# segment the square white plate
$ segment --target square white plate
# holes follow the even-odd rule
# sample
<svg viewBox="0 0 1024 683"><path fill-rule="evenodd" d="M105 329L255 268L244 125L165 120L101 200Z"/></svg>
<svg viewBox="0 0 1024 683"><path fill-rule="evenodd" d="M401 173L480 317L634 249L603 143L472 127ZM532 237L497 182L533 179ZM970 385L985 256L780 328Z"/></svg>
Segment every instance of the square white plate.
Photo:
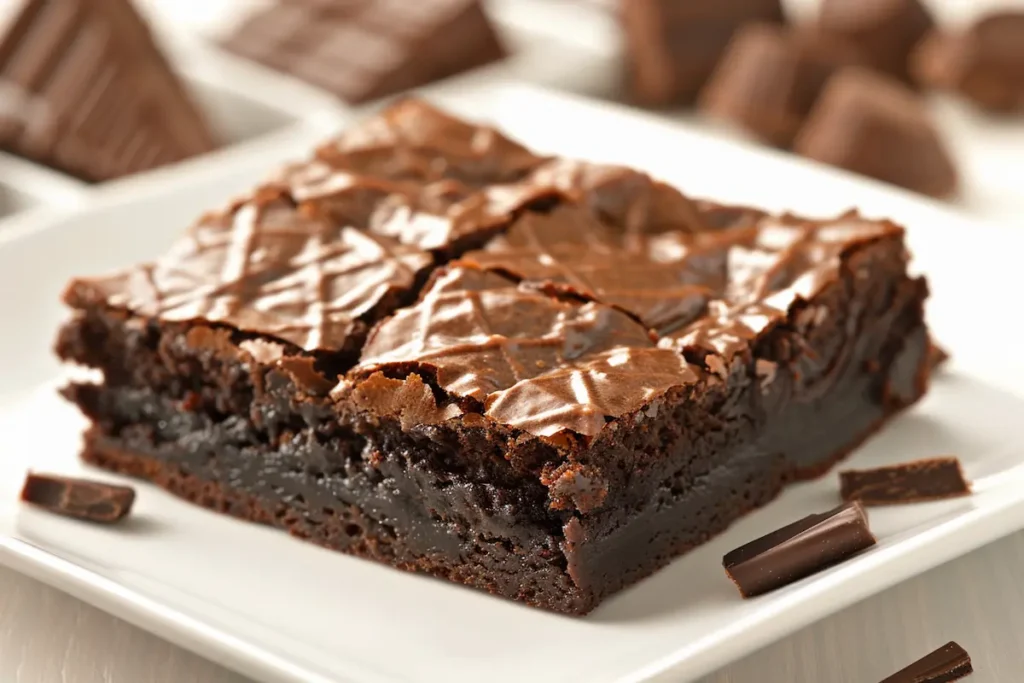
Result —
<svg viewBox="0 0 1024 683"><path fill-rule="evenodd" d="M262 167L197 167L188 182L138 183L100 195L84 213L0 233L0 449L0 562L10 565L246 674L263 680L640 681L662 674L676 681L694 678L865 596L1024 526L1024 429L1023 366L1016 358L1014 303L1004 283L1013 279L1024 239L1012 230L967 221L935 203L778 154L721 140L611 106L480 77L452 83L434 93L438 101L468 116L492 121L540 150L642 167L696 195L818 214L859 206L869 215L892 216L907 224L919 267L931 277L935 298L929 312L937 335L955 357L928 398L855 453L852 464L867 465L945 453L960 455L978 490L970 499L871 511L879 546L840 566L756 600L742 601L721 570L722 553L784 523L838 502L835 475L789 489L778 501L742 520L725 534L612 599L585 620L556 616L316 548L280 533L217 515L184 503L142 484L136 514L121 528L96 528L18 506L15 499L25 468L79 473L76 450L82 420L52 393L63 372L50 354L51 341L64 314L57 299L68 277L128 264L158 254L193 216L267 171ZM305 140L282 140L272 157L306 155Z"/></svg>

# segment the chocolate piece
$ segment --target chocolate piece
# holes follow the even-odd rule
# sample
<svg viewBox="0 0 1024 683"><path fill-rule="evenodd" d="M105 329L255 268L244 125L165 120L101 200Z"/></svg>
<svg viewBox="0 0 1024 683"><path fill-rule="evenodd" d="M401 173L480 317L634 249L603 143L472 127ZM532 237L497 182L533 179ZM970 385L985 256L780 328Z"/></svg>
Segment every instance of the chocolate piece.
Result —
<svg viewBox="0 0 1024 683"><path fill-rule="evenodd" d="M30 472L26 477L20 496L22 501L61 515L99 523L111 523L119 521L129 514L135 498L135 491L130 487L89 480Z"/></svg>
<svg viewBox="0 0 1024 683"><path fill-rule="evenodd" d="M957 642L952 641L882 681L879 683L946 683L957 680L973 673L973 667L969 655Z"/></svg>
<svg viewBox="0 0 1024 683"><path fill-rule="evenodd" d="M954 457L925 459L867 470L853 470L839 472L842 500L849 501L856 500L867 506L911 503L937 500L968 495L972 492L964 476L958 459Z"/></svg>
<svg viewBox="0 0 1024 683"><path fill-rule="evenodd" d="M620 0L620 16L626 44L627 89L632 99L642 105L659 106L677 103L692 103L711 74L735 32L746 23L759 21L783 22L781 0Z"/></svg>
<svg viewBox="0 0 1024 683"><path fill-rule="evenodd" d="M127 0L20 0L21 7L0 43L0 148L90 181L100 182L158 167L209 151L216 146L208 125L155 43L150 31Z"/></svg>
<svg viewBox="0 0 1024 683"><path fill-rule="evenodd" d="M930 350L930 364L932 369L935 370L941 367L950 359L950 355L945 349L934 342L931 343Z"/></svg>
<svg viewBox="0 0 1024 683"><path fill-rule="evenodd" d="M921 0L823 0L820 6L818 25L822 31L848 41L859 47L875 68L904 81L909 81L908 59L914 47L936 23Z"/></svg>
<svg viewBox="0 0 1024 683"><path fill-rule="evenodd" d="M996 112L1012 112L1024 108L1024 12L1007 12L988 14L966 30L958 32L932 32L917 48L911 58L911 69L918 81L927 86L952 91L965 97L981 107Z"/></svg>
<svg viewBox="0 0 1024 683"><path fill-rule="evenodd" d="M724 568L745 598L761 595L826 569L877 543L869 528L866 514L859 503L849 503L825 513L811 515L759 538L726 554L723 559Z"/></svg>
<svg viewBox="0 0 1024 683"><path fill-rule="evenodd" d="M735 123L773 145L789 146L812 108L827 80L841 67L864 63L858 50L839 39L808 29L793 29L773 24L753 24L739 30L700 97L701 108L711 116Z"/></svg>
<svg viewBox="0 0 1024 683"><path fill-rule="evenodd" d="M787 481L820 473L924 392L929 336L923 321L926 283L909 275L901 228L850 214L825 222L765 217L755 210L695 203L637 171L535 156L498 133L407 103L323 148L317 161L366 195L276 181L226 212L205 218L163 263L157 298L141 276L78 280L66 292L75 314L61 332L56 349L63 359L102 371L102 383L74 382L63 391L92 420L82 457L91 464L145 478L211 509L276 526L334 549L464 584L545 609L580 615L772 499ZM370 304L356 309L341 303L323 304L323 287L292 285L297 263L316 273L348 233L383 247L364 261L366 288L346 269L345 288ZM447 216L452 207L502 196L507 214L465 212L465 232L406 230L402 221ZM425 235L432 235L429 265L412 278L394 262L421 263ZM353 323L317 332L324 315L334 310ZM693 310L678 304L689 286L703 293ZM398 201L386 229L374 221L384 206ZM166 282L192 282L176 291Z"/></svg>
<svg viewBox="0 0 1024 683"><path fill-rule="evenodd" d="M895 81L853 66L840 72L830 80L794 143L794 150L803 156L936 197L946 197L957 190L958 174L924 100Z"/></svg>
<svg viewBox="0 0 1024 683"><path fill-rule="evenodd" d="M337 1L307 0L275 0L274 4L254 14L225 41L224 46L233 52L304 80L333 94L349 103L359 103L421 86L503 58L504 49L479 0L353 0Z"/></svg>

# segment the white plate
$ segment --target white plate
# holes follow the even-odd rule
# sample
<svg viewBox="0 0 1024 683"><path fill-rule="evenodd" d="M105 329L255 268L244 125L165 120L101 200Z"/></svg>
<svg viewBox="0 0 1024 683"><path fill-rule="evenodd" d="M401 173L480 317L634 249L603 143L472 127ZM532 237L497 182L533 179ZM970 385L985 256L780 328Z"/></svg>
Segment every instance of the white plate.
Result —
<svg viewBox="0 0 1024 683"><path fill-rule="evenodd" d="M540 150L637 165L699 195L825 214L859 204L871 215L893 215L908 225L917 260L933 281L935 298L930 314L939 338L951 349L955 360L928 398L855 454L853 464L866 465L944 453L960 455L979 492L966 500L872 511L878 547L838 567L759 599L742 601L721 570L722 553L781 524L836 504L835 476L791 488L775 503L735 524L727 533L614 598L585 620L556 616L316 548L278 532L235 521L180 502L151 486L141 486L137 514L122 528L95 528L20 507L13 501L26 467L72 473L82 470L74 457L82 420L52 394L61 372L49 351L63 313L56 301L66 278L155 256L190 217L267 169L197 167L191 182L143 183L99 195L90 210L0 238L0 378L0 435L0 560L235 669L262 680L639 681L662 673L676 682L696 677L842 607L1024 525L1023 399L1018 396L1024 369L1016 359L1014 305L1001 282L1011 277L1024 241L1016 232L966 221L937 204L777 154L712 138L611 106L474 77L438 90L438 99L469 116L492 120ZM292 139L268 155L305 154Z"/></svg>

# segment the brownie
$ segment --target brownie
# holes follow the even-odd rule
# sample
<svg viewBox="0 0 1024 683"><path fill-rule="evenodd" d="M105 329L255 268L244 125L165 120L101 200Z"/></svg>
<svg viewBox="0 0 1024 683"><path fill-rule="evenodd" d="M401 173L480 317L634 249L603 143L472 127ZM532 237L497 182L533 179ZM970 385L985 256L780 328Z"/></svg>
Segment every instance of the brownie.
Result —
<svg viewBox="0 0 1024 683"><path fill-rule="evenodd" d="M294 76L326 90L347 102L358 103L418 87L504 58L505 51L479 0L275 0L248 17L223 44L229 51Z"/></svg>
<svg viewBox="0 0 1024 683"><path fill-rule="evenodd" d="M161 52L143 19L128 0L16 0L10 9L15 13L0 41L0 87L3 91L3 106L0 110L0 148L91 182L104 181L166 165L212 150L216 142L207 122Z"/></svg>
<svg viewBox="0 0 1024 683"><path fill-rule="evenodd" d="M736 31L749 22L784 22L784 16L781 0L619 0L619 14L625 45L625 69L626 91L635 103L648 106L661 106L693 103L714 69Z"/></svg>
<svg viewBox="0 0 1024 683"><path fill-rule="evenodd" d="M74 280L64 295L74 314L58 336L57 351L63 359L103 371L103 382L73 382L63 391L90 419L82 457L94 465L146 479L205 507L278 527L327 547L467 585L537 607L578 615L725 529L733 520L771 500L788 481L821 473L926 390L930 338L923 320L925 281L908 276L902 228L852 214L816 221L691 200L640 172L535 155L493 129L464 122L408 99L321 147L309 162L333 192L285 181L304 176L302 163L276 175L266 185L199 221L163 259L118 274ZM419 220L440 229L408 229Z"/></svg>

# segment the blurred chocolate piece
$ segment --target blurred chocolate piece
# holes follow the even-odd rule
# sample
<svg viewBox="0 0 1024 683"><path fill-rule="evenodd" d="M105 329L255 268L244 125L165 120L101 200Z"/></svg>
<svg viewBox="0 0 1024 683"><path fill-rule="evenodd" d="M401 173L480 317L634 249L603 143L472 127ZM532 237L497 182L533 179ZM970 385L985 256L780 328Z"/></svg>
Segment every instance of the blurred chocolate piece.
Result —
<svg viewBox="0 0 1024 683"><path fill-rule="evenodd" d="M932 370L938 369L946 363L950 357L949 353L942 347L937 344L933 341L930 346L929 357L929 363Z"/></svg>
<svg viewBox="0 0 1024 683"><path fill-rule="evenodd" d="M863 63L858 51L843 41L808 28L796 29L770 24L751 24L737 33L701 95L700 107L711 116L737 124L771 144L785 147L790 145L829 78L841 67Z"/></svg>
<svg viewBox="0 0 1024 683"><path fill-rule="evenodd" d="M147 26L127 0L28 0L19 4L0 44L0 148L90 181L100 182L175 162L211 150L215 145L206 122L154 42Z"/></svg>
<svg viewBox="0 0 1024 683"><path fill-rule="evenodd" d="M771 591L830 567L875 544L875 539L869 528L866 514L861 505L855 502L846 504L825 513L813 514L753 541L726 554L723 559L723 565L743 596L749 598Z"/></svg>
<svg viewBox="0 0 1024 683"><path fill-rule="evenodd" d="M965 649L954 641L950 642L880 682L881 683L950 683L973 673L973 668L970 656Z"/></svg>
<svg viewBox="0 0 1024 683"><path fill-rule="evenodd" d="M915 46L934 25L934 20L921 0L823 0L820 8L819 25L821 30L857 45L876 68L909 83L908 59Z"/></svg>
<svg viewBox="0 0 1024 683"><path fill-rule="evenodd" d="M852 66L843 70L830 79L794 143L794 150L803 156L939 198L952 194L958 186L958 174L924 101L918 94L891 78Z"/></svg>
<svg viewBox="0 0 1024 683"><path fill-rule="evenodd" d="M858 501L865 505L891 505L938 500L969 495L971 490L957 457L942 457L925 459L867 470L851 470L840 472L840 491L844 501Z"/></svg>
<svg viewBox="0 0 1024 683"><path fill-rule="evenodd" d="M1009 112L1024 109L1024 12L1002 12L986 16L964 32L954 33L932 32L917 48L911 58L911 68L914 76L924 85L957 93L983 108L997 112Z"/></svg>
<svg viewBox="0 0 1024 683"><path fill-rule="evenodd" d="M129 487L88 480L55 475L28 473L21 494L21 500L60 515L101 523L112 523L123 519L130 511L135 499L135 490Z"/></svg>
<svg viewBox="0 0 1024 683"><path fill-rule="evenodd" d="M734 33L744 24L757 21L782 22L784 18L780 0L621 0L620 15L626 42L626 75L629 94L636 103L651 106L693 102L711 74Z"/></svg>
<svg viewBox="0 0 1024 683"><path fill-rule="evenodd" d="M279 0L274 4L252 15L223 45L235 53L297 77L325 90L350 103L364 102L423 85L500 59L506 54L479 0Z"/></svg>

